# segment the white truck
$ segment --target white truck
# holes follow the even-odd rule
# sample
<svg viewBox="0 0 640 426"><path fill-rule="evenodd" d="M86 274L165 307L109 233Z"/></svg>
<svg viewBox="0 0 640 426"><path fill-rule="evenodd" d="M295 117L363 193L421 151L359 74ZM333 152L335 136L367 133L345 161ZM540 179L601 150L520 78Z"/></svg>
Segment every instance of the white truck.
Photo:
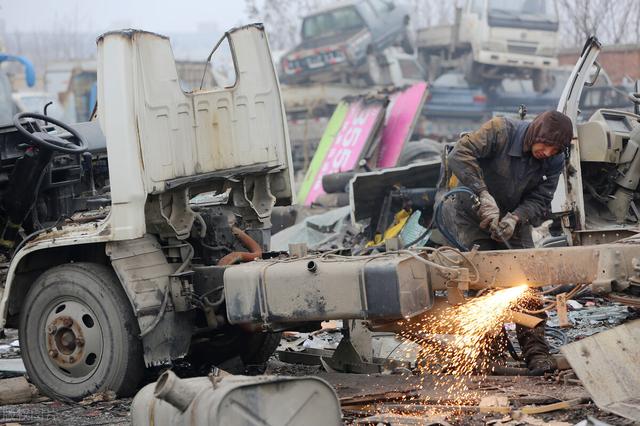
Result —
<svg viewBox="0 0 640 426"><path fill-rule="evenodd" d="M558 30L559 26L556 2L549 0L467 0L462 8L456 8L455 21L453 25L433 26L418 30L416 45L427 66L431 80L445 71L454 68L463 69L469 82L480 82L486 79L499 79L510 76L533 78L536 90L544 89L546 79L545 70L557 67Z"/></svg>
<svg viewBox="0 0 640 426"><path fill-rule="evenodd" d="M640 115L601 110L602 119L577 127L564 198L565 224L574 244L583 246L465 254L453 251L400 250L365 256L325 254L269 252L272 207L293 204L291 154L279 86L263 26L256 24L230 30L224 36L230 43L237 80L232 88L213 87L186 93L181 89L168 38L140 30L113 31L98 38L98 122L70 125L36 113L18 113L10 126L0 126L3 167L0 182L0 248L7 259L0 295L0 326L18 328L22 356L30 379L43 393L58 399L80 399L89 394L110 389L123 396L136 391L145 367L163 364L187 356L215 363L238 354L248 363L267 360L279 342L279 330L318 328L321 320L366 320L371 324L397 325L399 320L430 313L438 291L446 291L455 301L463 301L462 290L527 284L531 286L584 283L601 292L638 290L640 279L638 240L614 241L637 232L637 227L618 223L603 227L584 220L587 205L599 206L605 222L608 216L601 203L616 198L607 208L622 222L626 222L640 178L636 153L640 144ZM590 40L558 106L575 121L579 96L600 47ZM590 173L603 161L619 179L615 185L605 185ZM586 198L582 184L592 186L599 197ZM427 163L436 178L438 162ZM362 196L375 195L371 189L357 192ZM580 153L588 157L581 170Z"/></svg>

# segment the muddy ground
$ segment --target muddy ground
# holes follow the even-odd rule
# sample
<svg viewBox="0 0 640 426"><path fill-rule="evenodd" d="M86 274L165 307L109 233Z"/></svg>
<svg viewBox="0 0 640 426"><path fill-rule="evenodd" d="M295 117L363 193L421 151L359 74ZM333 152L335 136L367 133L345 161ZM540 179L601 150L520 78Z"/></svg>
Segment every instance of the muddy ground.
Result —
<svg viewBox="0 0 640 426"><path fill-rule="evenodd" d="M570 399L584 398L585 402L568 409L528 417L518 421L502 414L481 414L476 412L442 408L415 413L416 424L447 423L454 425L489 424L555 424L576 424L590 416L612 425L632 425L630 421L598 410L588 398L588 393L579 383L563 384L556 374L548 377L487 377L482 380L470 379L470 388L477 390L478 395L505 395L515 408L530 404L542 405ZM328 381L335 389L343 404L344 424L354 424L360 419L393 407L397 411L398 404L408 407L407 412L412 406L436 404L437 399L446 399L446 392L432 388L432 379L410 375L360 375L323 372L320 367L285 364L274 357L269 363L266 374L291 375L315 375ZM56 425L130 425L130 398L105 402L96 402L85 405L47 400L35 403L16 405L0 406L0 424L10 423ZM403 402L402 397L414 399L410 402Z"/></svg>
<svg viewBox="0 0 640 426"><path fill-rule="evenodd" d="M279 361L277 354L268 362L266 374L298 376L313 375L325 379L334 387L343 407L344 424L385 424L435 424L468 425L503 424L514 425L537 424L575 425L591 417L610 425L631 425L633 422L597 409L585 389L569 370L543 377L498 376L468 378L467 385L473 392L472 399L463 403L450 401L444 386L436 385L434 377L415 375L405 369L398 370L403 374L361 375L325 372L322 367L290 364ZM102 401L94 396L80 403L65 403L41 397L32 403L0 406L0 424L87 425L129 425L131 418L129 412L131 399ZM569 313L573 328L563 329L568 342L580 339L638 317L639 311L599 299L586 297L581 299L581 305ZM541 406L568 400L578 401L570 408L516 419L502 414L479 414L477 406L482 396L506 396L514 409L529 405ZM5 330L6 336L0 339L0 358L16 360L20 357L17 330ZM187 364L178 364L173 369L180 377L199 375ZM325 333L324 341L318 342L319 334L314 344L337 345L340 335L333 334ZM238 362L231 361L220 367L235 373L241 368ZM162 370L158 369L147 374L146 381L153 382ZM388 412L400 413L401 423L389 419ZM367 423L361 420L379 413L379 418ZM15 377L16 373L0 372L0 378ZM547 324L552 327L558 320L552 313Z"/></svg>

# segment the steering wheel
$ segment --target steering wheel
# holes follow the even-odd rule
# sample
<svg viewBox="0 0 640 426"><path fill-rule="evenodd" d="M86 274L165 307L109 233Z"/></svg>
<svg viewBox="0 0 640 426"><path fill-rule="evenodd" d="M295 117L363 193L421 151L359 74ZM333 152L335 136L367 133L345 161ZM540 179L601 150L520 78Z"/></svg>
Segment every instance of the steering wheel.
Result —
<svg viewBox="0 0 640 426"><path fill-rule="evenodd" d="M86 140L74 129L68 125L60 121L45 115L29 112L17 113L13 118L13 124L20 133L29 139L29 143L43 149L47 149L69 154L78 154L86 151L88 147ZM36 131L32 132L26 129L20 121L27 118L36 119L52 123L64 130L68 132L76 138L77 143L71 142L59 136L42 131Z"/></svg>

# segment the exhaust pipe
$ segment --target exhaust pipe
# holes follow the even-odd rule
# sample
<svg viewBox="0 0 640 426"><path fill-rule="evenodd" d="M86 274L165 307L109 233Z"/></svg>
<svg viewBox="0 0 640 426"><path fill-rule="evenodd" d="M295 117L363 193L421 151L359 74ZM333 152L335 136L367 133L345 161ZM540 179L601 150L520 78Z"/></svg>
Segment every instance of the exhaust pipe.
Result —
<svg viewBox="0 0 640 426"><path fill-rule="evenodd" d="M182 412L186 411L189 406L197 394L192 388L186 385L184 381L177 376L170 370L166 370L158 379L154 392L154 396L159 399L164 400Z"/></svg>

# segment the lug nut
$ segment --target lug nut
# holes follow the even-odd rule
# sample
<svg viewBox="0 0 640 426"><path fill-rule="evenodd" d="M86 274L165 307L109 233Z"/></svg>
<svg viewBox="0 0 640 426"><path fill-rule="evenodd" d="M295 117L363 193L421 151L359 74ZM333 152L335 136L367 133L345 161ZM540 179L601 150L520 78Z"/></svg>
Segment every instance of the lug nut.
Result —
<svg viewBox="0 0 640 426"><path fill-rule="evenodd" d="M51 358L56 358L58 355L58 351L52 349L51 351L50 349L48 353Z"/></svg>
<svg viewBox="0 0 640 426"><path fill-rule="evenodd" d="M84 339L80 337L78 338L76 338L76 346L81 347L83 347L85 343Z"/></svg>
<svg viewBox="0 0 640 426"><path fill-rule="evenodd" d="M75 361L75 357L73 356L69 356L68 361L69 359L69 363L74 363Z"/></svg>
<svg viewBox="0 0 640 426"><path fill-rule="evenodd" d="M73 324L73 320L70 318L65 318L63 321L63 325L68 328L72 326Z"/></svg>

